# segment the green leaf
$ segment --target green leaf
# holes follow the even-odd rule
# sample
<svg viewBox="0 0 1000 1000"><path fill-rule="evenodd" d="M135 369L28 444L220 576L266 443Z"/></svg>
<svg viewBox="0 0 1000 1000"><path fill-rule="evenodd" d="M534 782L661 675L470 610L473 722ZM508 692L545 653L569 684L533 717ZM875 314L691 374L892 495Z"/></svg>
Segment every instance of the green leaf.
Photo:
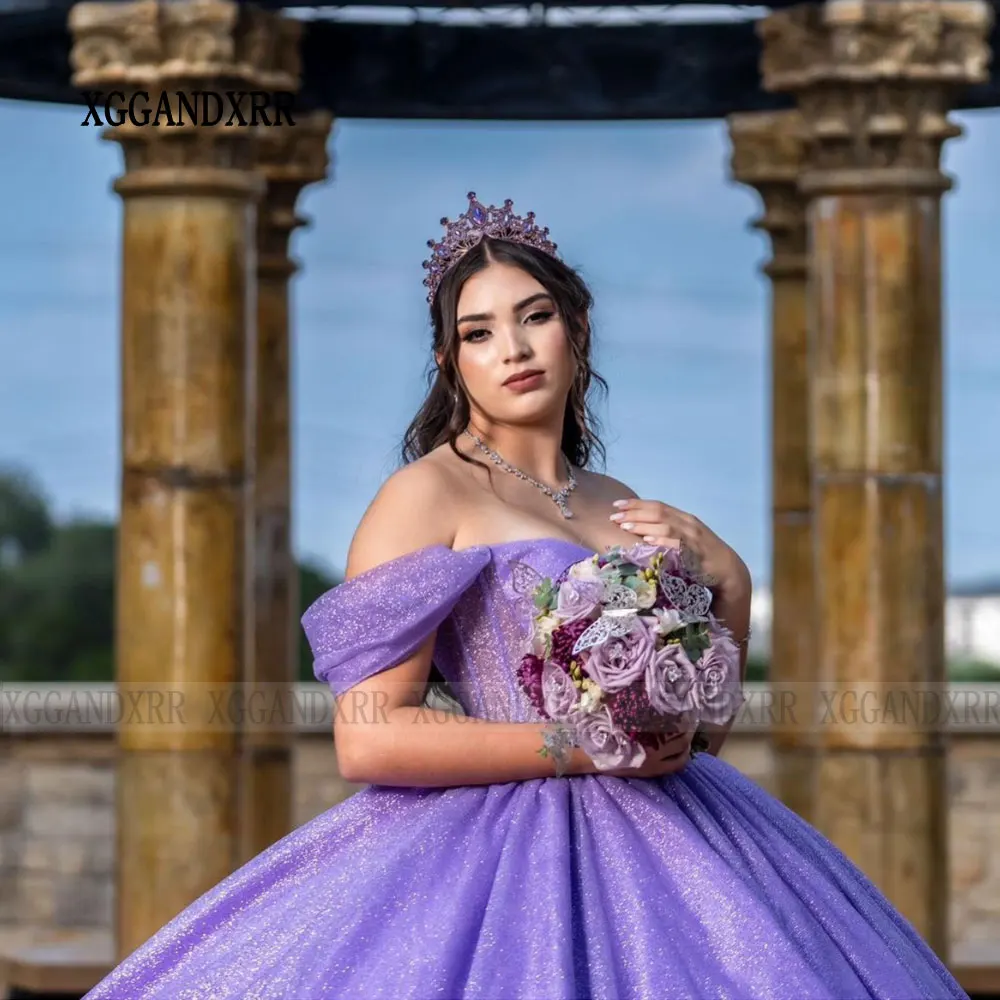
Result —
<svg viewBox="0 0 1000 1000"><path fill-rule="evenodd" d="M549 610L554 607L557 599L557 593L554 587L551 579L547 578L538 586L534 596L534 602L535 606L544 611Z"/></svg>
<svg viewBox="0 0 1000 1000"><path fill-rule="evenodd" d="M694 623L685 626L681 638L682 645L689 659L695 662L700 658L702 654L711 644L711 638L707 628L704 623Z"/></svg>

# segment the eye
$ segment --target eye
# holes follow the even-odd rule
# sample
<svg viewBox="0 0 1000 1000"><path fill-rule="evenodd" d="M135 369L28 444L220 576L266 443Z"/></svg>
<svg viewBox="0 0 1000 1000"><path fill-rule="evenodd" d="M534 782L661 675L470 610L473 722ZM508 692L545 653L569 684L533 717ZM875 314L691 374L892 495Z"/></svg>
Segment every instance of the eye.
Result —
<svg viewBox="0 0 1000 1000"><path fill-rule="evenodd" d="M530 323L542 323L546 322L554 316L554 311L550 310L540 310L533 312L526 317L526 321Z"/></svg>
<svg viewBox="0 0 1000 1000"><path fill-rule="evenodd" d="M485 336L489 335L490 331L486 329L477 329L475 330L467 331L461 335L462 342L480 342Z"/></svg>

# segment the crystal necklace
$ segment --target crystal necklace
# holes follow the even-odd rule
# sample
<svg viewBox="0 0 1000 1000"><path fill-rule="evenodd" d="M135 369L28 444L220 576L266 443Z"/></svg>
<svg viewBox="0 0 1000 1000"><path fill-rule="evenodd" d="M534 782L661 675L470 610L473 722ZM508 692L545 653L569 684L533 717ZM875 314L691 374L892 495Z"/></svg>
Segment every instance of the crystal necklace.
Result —
<svg viewBox="0 0 1000 1000"><path fill-rule="evenodd" d="M552 499L565 519L569 519L574 516L568 505L569 494L577 487L577 481L572 466L567 459L568 481L566 486L558 490L554 490L531 477L521 470L505 461L498 453L491 449L477 436L467 429L463 432L472 439L478 448L486 454L498 467L533 486Z"/></svg>

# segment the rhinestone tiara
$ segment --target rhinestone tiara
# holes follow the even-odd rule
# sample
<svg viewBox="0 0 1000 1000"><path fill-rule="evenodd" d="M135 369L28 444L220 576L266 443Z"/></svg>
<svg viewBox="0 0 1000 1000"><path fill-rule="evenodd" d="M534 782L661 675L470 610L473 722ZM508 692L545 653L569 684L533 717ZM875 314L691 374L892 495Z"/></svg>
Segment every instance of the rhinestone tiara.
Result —
<svg viewBox="0 0 1000 1000"><path fill-rule="evenodd" d="M427 244L432 250L431 257L422 264L428 273L422 282L429 289L427 301L432 302L442 279L454 264L485 237L524 244L557 258L557 245L548 239L549 229L536 226L534 212L528 212L524 218L514 214L512 199L506 199L502 207L482 205L476 198L475 192L468 192L469 207L466 212L453 222L446 218L440 220L446 231L443 239L438 242L428 239Z"/></svg>

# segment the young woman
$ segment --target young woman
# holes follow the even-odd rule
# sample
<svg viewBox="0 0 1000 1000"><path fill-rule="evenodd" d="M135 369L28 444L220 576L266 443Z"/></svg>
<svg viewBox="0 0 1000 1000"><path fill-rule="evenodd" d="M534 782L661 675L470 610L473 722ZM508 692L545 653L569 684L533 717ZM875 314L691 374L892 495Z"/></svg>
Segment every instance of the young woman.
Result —
<svg viewBox="0 0 1000 1000"><path fill-rule="evenodd" d="M965 994L936 957L858 869L816 831L716 756L728 726L711 731L709 752L691 756L691 733L678 733L636 767L600 771L581 747L540 755L548 727L515 682L529 613L509 585L517 563L549 577L607 547L637 543L682 548L713 590L715 612L746 649L751 593L749 573L737 554L696 518L587 468L599 446L586 401L597 377L590 367L590 293L531 217L516 217L511 206L485 208L470 194L470 208L446 232L427 263L436 374L429 395L405 436L403 467L384 484L357 529L349 554L347 581L316 601L302 620L316 657L315 670L338 697L334 737L342 775L368 787L272 846L181 913L111 973L87 998L273 998L525 1000L720 998L751 1000L963 998ZM463 711L427 711L428 681L444 683Z"/></svg>

